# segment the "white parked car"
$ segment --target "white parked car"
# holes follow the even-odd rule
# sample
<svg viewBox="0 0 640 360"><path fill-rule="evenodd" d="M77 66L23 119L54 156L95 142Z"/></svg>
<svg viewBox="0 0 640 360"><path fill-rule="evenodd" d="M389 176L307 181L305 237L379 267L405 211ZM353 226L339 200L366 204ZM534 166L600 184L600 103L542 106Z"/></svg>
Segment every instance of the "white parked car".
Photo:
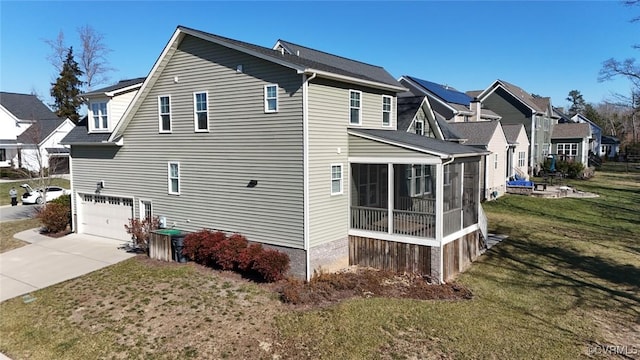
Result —
<svg viewBox="0 0 640 360"><path fill-rule="evenodd" d="M66 189L56 186L52 186L46 187L46 195L43 194L43 190L41 189L34 190L29 184L24 184L20 186L25 189L25 193L22 196L22 204L45 204L44 196L46 196L46 203L60 197L61 196L70 194L70 190Z"/></svg>

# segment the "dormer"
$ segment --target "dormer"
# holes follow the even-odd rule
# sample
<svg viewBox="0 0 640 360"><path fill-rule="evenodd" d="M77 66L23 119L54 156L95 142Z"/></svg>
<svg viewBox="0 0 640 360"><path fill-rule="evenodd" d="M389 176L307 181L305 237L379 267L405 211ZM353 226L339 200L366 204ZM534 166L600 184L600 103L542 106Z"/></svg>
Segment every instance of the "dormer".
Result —
<svg viewBox="0 0 640 360"><path fill-rule="evenodd" d="M146 78L137 78L135 79L123 80L114 85L86 93L81 95L87 100L88 109L87 116L87 128L89 133L111 133L116 127L125 111L137 93Z"/></svg>

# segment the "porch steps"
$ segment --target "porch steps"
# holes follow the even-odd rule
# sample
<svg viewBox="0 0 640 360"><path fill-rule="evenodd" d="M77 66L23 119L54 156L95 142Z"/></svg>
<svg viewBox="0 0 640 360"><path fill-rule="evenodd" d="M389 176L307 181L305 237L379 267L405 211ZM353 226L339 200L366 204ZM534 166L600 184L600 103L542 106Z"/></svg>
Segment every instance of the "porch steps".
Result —
<svg viewBox="0 0 640 360"><path fill-rule="evenodd" d="M486 246L487 247L482 250L482 253L484 253L499 243L509 237L507 236L509 235L495 234L489 233L486 240L485 239Z"/></svg>

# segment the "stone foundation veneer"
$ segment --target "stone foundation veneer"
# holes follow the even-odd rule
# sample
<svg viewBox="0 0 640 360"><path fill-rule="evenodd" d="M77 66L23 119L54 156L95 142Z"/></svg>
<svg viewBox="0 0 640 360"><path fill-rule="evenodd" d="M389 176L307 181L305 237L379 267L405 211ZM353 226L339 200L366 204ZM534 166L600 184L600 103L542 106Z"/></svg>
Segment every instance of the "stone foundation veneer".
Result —
<svg viewBox="0 0 640 360"><path fill-rule="evenodd" d="M315 269L317 271L321 270L327 272L333 272L349 267L349 252L348 239L346 236L345 238L315 246L310 249L310 261L311 277Z"/></svg>

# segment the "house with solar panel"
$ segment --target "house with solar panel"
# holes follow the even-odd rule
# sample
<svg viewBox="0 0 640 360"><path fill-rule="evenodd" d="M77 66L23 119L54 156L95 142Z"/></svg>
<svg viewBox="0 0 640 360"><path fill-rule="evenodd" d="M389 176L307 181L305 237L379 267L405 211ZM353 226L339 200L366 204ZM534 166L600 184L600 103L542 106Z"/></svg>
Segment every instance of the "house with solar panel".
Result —
<svg viewBox="0 0 640 360"><path fill-rule="evenodd" d="M291 275L309 279L317 269L334 270L353 264L428 275L438 280L449 280L468 266L479 254L487 222L481 207L480 166L488 151L398 129L398 94L408 90L381 67L341 57L282 40L268 48L185 27L179 25L121 118L110 118L106 127L101 123L77 128L63 141L71 146L72 176L72 206L74 231L126 241L130 239L124 227L129 218L162 217L167 226L189 232L205 228L243 234L251 241L287 253L291 260Z"/></svg>
<svg viewBox="0 0 640 360"><path fill-rule="evenodd" d="M484 90L470 91L466 93L477 99L483 108L489 109L501 116L501 123L506 125L513 124L522 124L525 129L529 143L529 157L527 161L528 175L536 174L540 171L542 163L551 153L551 137L554 124L558 122L559 117L553 111L550 98L534 96L517 86L502 80L497 80Z"/></svg>

